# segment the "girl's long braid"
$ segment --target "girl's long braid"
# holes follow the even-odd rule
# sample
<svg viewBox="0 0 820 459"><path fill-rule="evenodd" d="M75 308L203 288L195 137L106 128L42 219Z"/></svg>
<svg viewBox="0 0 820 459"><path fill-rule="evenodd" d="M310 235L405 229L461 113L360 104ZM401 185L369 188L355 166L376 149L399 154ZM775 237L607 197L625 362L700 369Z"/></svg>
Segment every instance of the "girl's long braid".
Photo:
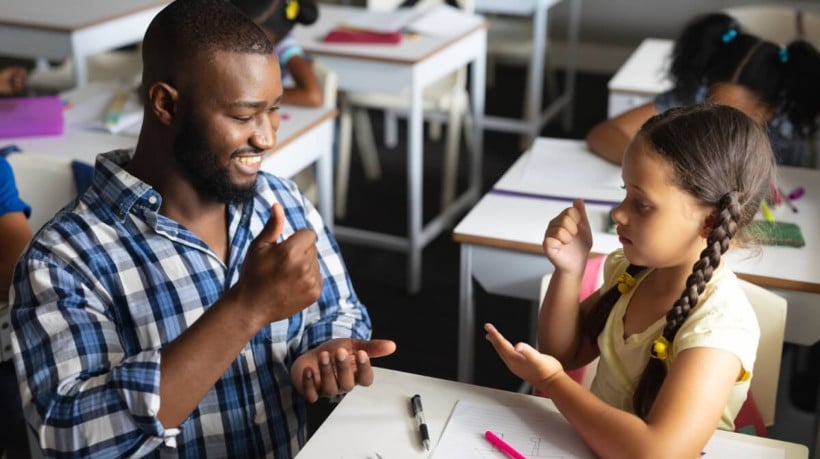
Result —
<svg viewBox="0 0 820 459"><path fill-rule="evenodd" d="M694 264L692 273L687 278L685 289L666 316L667 322L662 335L669 343L673 342L676 334L692 310L697 305L699 298L720 262L722 255L728 250L730 241L735 233L741 214L738 192L732 191L722 197L717 206L717 213L714 224L707 239L707 245L700 255L700 259ZM633 396L634 412L643 419L647 417L666 375L666 365L662 359L650 358Z"/></svg>

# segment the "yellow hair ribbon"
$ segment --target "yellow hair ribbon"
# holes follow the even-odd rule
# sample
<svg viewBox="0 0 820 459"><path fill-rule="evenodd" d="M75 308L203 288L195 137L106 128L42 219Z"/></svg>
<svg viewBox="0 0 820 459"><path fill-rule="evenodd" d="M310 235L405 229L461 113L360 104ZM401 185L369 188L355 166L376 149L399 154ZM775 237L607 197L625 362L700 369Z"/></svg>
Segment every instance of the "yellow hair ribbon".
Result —
<svg viewBox="0 0 820 459"><path fill-rule="evenodd" d="M668 356L668 351L670 344L666 338L662 335L657 338L654 341L650 351L650 356L657 359L662 360L666 360Z"/></svg>
<svg viewBox="0 0 820 459"><path fill-rule="evenodd" d="M297 0L287 0L285 8L286 18L291 21L295 20L298 15L299 11L299 5Z"/></svg>
<svg viewBox="0 0 820 459"><path fill-rule="evenodd" d="M624 272L625 273L621 274L617 280L618 287L618 291L622 294L624 294L628 292L635 286L637 282L635 278L628 273Z"/></svg>

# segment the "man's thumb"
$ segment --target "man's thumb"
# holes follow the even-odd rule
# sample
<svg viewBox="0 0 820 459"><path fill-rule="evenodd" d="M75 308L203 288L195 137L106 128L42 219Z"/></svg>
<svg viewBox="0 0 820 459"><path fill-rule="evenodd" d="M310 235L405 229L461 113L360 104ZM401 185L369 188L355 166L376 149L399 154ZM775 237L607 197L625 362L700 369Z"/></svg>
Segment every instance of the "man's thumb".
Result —
<svg viewBox="0 0 820 459"><path fill-rule="evenodd" d="M271 244L275 244L280 237L284 224L284 220L285 220L283 208L280 204L276 203L271 207L271 215L264 228L257 238L261 242Z"/></svg>

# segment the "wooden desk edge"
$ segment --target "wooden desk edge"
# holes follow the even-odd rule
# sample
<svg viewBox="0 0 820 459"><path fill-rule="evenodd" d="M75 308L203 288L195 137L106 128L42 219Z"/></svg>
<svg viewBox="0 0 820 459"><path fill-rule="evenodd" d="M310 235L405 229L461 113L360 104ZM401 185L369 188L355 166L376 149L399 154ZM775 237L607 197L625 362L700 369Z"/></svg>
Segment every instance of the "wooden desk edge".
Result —
<svg viewBox="0 0 820 459"><path fill-rule="evenodd" d="M543 250L541 246L536 244L479 236L474 236L453 232L453 240L458 243L485 246L483 247L511 250L539 255L543 254ZM820 294L820 284L772 278L758 275L736 272L738 277L765 288L772 288L810 293L816 293ZM589 255L607 255L593 252Z"/></svg>
<svg viewBox="0 0 820 459"><path fill-rule="evenodd" d="M302 44L304 50L316 56L323 56L345 58L362 60L367 61L374 61L397 64L405 64L403 65L413 64L427 59L453 43L466 37L480 30L489 28L487 21L483 22L459 35L450 38L449 40L434 48L427 53L415 59L390 58L386 57L368 56L342 52L333 52L326 49L318 49L313 47L309 44ZM394 45L384 45L388 47Z"/></svg>
<svg viewBox="0 0 820 459"><path fill-rule="evenodd" d="M156 4L132 9L121 13L99 18L96 20L70 26L59 26L51 24L32 22L15 22L0 19L0 26L6 26L22 28L32 28L40 30L51 31L65 33L69 33L117 19L141 12L167 5L170 1L157 1Z"/></svg>
<svg viewBox="0 0 820 459"><path fill-rule="evenodd" d="M278 143L271 154L275 154L282 149L300 137L305 133L311 130L320 124L330 119L332 119L338 116L338 110L334 108L329 110L324 115L296 132L286 140L281 143Z"/></svg>

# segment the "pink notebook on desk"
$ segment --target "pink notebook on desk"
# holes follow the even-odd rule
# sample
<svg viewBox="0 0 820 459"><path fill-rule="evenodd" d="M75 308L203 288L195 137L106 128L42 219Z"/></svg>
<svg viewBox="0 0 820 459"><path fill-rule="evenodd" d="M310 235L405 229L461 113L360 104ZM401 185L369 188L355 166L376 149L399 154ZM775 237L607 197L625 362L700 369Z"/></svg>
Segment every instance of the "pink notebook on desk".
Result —
<svg viewBox="0 0 820 459"><path fill-rule="evenodd" d="M61 99L57 96L33 96L21 98L6 98L0 99L0 138L52 135L63 134L63 109Z"/></svg>
<svg viewBox="0 0 820 459"><path fill-rule="evenodd" d="M372 44L397 44L401 42L403 35L399 32L376 32L339 27L329 32L325 37L324 41L330 43Z"/></svg>

